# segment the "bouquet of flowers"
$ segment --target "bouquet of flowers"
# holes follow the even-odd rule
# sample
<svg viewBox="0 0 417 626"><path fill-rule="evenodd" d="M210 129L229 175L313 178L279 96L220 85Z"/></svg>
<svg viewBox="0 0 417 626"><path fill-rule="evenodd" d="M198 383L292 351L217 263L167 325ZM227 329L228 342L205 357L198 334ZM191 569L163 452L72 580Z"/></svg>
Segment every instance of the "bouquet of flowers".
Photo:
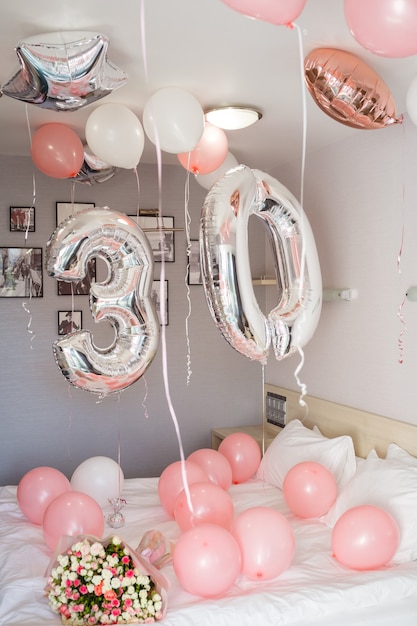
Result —
<svg viewBox="0 0 417 626"><path fill-rule="evenodd" d="M74 626L143 623L151 623L162 618L166 608L165 595L168 583L162 574L132 550L116 535L101 541L92 537L78 537L67 550L55 557L49 571L46 591L51 609L60 615L63 623Z"/></svg>

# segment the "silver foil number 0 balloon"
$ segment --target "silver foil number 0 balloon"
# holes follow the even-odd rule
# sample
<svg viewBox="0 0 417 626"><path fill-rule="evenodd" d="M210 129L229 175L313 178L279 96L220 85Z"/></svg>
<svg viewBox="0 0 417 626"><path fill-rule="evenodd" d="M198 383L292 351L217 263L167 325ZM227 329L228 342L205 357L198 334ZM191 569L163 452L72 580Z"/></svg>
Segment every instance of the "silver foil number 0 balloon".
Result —
<svg viewBox="0 0 417 626"><path fill-rule="evenodd" d="M203 281L207 301L212 317L223 336L237 351L251 359L265 363L271 343L277 360L290 355L309 340L315 331L321 312L322 292L321 273L314 238L308 221L296 199L283 185L265 173L240 165L227 173L213 185L206 197L203 207L200 225L200 244ZM251 275L248 242L248 222L251 215L261 218L271 242L277 282L278 305L265 316L260 309L254 293Z"/></svg>
<svg viewBox="0 0 417 626"><path fill-rule="evenodd" d="M148 239L139 226L127 216L104 207L88 209L73 215L59 225L48 242L46 250L46 269L50 276L69 282L77 282L85 277L88 263L93 257L102 258L108 269L107 279L102 282L92 282L90 290L90 308L95 321L109 320L115 331L113 343L105 349L95 347L91 331L81 330L67 335L53 344L55 359L63 374L74 386L103 396L123 390L138 380L153 360L158 347L160 326L157 314L151 298L151 288L153 276L153 255Z"/></svg>

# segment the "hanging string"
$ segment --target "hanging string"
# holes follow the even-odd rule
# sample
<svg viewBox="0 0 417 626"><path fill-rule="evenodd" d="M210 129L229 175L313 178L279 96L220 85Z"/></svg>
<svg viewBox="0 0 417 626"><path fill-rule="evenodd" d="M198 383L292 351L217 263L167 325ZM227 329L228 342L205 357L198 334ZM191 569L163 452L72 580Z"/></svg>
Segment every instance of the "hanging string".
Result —
<svg viewBox="0 0 417 626"><path fill-rule="evenodd" d="M122 489L122 480L121 457L121 439L120 416L120 408L119 406L118 415L118 435L117 454L118 476L118 492L116 497L109 497L108 502L113 506L113 512L106 516L106 520L110 527L115 528L119 528L125 525L125 519L120 510L127 504L127 500L121 497ZM120 405L120 394L117 394L117 400Z"/></svg>
<svg viewBox="0 0 417 626"><path fill-rule="evenodd" d="M27 222L24 235L25 247L27 244L28 236L32 214L34 213L36 202L36 181L34 168L32 168L32 202L27 215ZM33 318L28 303L24 300L22 307L29 317L28 318L28 323L26 329L30 337L30 349L33 349L33 342L35 338L35 334L31 327ZM25 280L25 292L27 284L29 288L29 302L32 298L32 282L30 262L28 264L28 274ZM28 105L26 102L25 107L25 111L30 147L32 143L32 135L29 117Z"/></svg>
<svg viewBox="0 0 417 626"><path fill-rule="evenodd" d="M303 47L302 34L301 30L297 24L293 24L297 32L298 45L299 49L299 62L301 83L302 119L302 151L301 166L300 189L300 203L302 208L304 205L304 187L305 171L306 151L307 129L307 120L306 97L304 75L304 51Z"/></svg>
<svg viewBox="0 0 417 626"><path fill-rule="evenodd" d="M403 292L402 283L402 273L401 266L404 242L405 230L405 166L404 162L405 146L405 124L402 124L403 153L402 166L403 173L402 180L402 214L403 212L402 221L400 246L397 258L397 268L401 293ZM404 360L404 347L403 338L407 328L405 320L402 313L406 298L406 295L400 304L397 312L397 316L399 319L402 326L399 334L398 341L399 356L398 359L399 364L403 364Z"/></svg>
<svg viewBox="0 0 417 626"><path fill-rule="evenodd" d="M25 243L26 246L27 244L28 234L30 230L31 219L34 214L34 207L35 197L34 199L35 192L35 188L33 192L33 197L31 206L25 214L26 216L26 224L24 237ZM35 182L33 177L33 186L35 186Z"/></svg>
<svg viewBox="0 0 417 626"><path fill-rule="evenodd" d="M71 181L71 186L70 201L73 207L72 211L73 210L74 210L75 196L75 180Z"/></svg>
<svg viewBox="0 0 417 626"><path fill-rule="evenodd" d="M147 406L146 402L148 397L148 383L145 375L143 375L142 377L143 383L144 381L145 389L144 396L142 400L142 406L144 409L144 415L147 420L149 417L149 415Z"/></svg>
<svg viewBox="0 0 417 626"><path fill-rule="evenodd" d="M176 414L173 406L170 392L167 355L166 334L166 325L162 324L161 338L162 348L162 365L165 393L170 413L174 426L177 438L180 453L182 478L188 506L192 514L194 510L193 507L186 473L185 462L185 457L180 430ZM162 212L162 170L161 151L156 127L155 129L158 176L158 213L161 218ZM160 312L161 320L163 320L165 301L165 255L162 253L161 260L160 286L161 290L160 299ZM162 219L160 219L160 236L163 237L162 224Z"/></svg>
<svg viewBox="0 0 417 626"><path fill-rule="evenodd" d="M402 310L406 300L405 296L400 305L398 310L397 315L403 327L400 331L398 340L399 356L398 361L401 366L404 361L403 354L404 350L403 341L403 336L406 331L406 323L404 318L402 314Z"/></svg>
<svg viewBox="0 0 417 626"><path fill-rule="evenodd" d="M117 399L119 404L118 419L118 434L117 457L117 461L119 470L118 477L118 497L120 500L122 488L121 479L121 439L120 416L120 396L119 394Z"/></svg>
<svg viewBox="0 0 417 626"><path fill-rule="evenodd" d="M304 54L302 36L301 30L297 24L293 24L296 30L298 43L301 85L302 117L302 152L301 163L300 192L301 218L300 223L302 235L304 233L304 186L305 172L306 150L307 126L306 98L304 78ZM307 406L303 398L307 393L307 387L301 380L299 375L304 365L305 359L304 352L300 346L296 346L300 357L300 362L295 370L294 375L296 382L300 389L301 393L299 400L299 404L304 407ZM300 269L299 288L302 289L304 284L306 256L305 241L305 237L302 236L302 244ZM305 319L305 310L301 322Z"/></svg>
<svg viewBox="0 0 417 626"><path fill-rule="evenodd" d="M185 457L179 425L178 420L173 405L170 392L167 357L166 334L166 324L161 324L162 367L164 388L170 414L173 422L179 448L181 463L181 473L188 507L192 514L194 509L192 504L185 464ZM162 205L162 164L161 151L158 133L158 129L154 127L156 153L157 161L158 189L158 199L159 233L162 241L163 234ZM165 256L162 251L161 260L160 285L160 315L161 323L164 319L165 311ZM140 28L142 40L142 52L146 79L148 83L147 61L145 31L145 0L141 0L141 24Z"/></svg>
<svg viewBox="0 0 417 626"><path fill-rule="evenodd" d="M35 209L36 201L36 185L35 170L33 166L32 171L32 201L31 206L29 212L28 222L26 231L25 236L25 240L27 239L27 235L30 223L31 211ZM25 106L26 118L29 139L30 147L32 143L32 135L30 122L28 109L28 105L26 102Z"/></svg>
<svg viewBox="0 0 417 626"><path fill-rule="evenodd" d="M143 64L146 82L149 82L148 74L147 53L146 39L145 16L145 0L141 0L140 13L141 11L140 18L140 28L141 36L142 52Z"/></svg>
<svg viewBox="0 0 417 626"><path fill-rule="evenodd" d="M299 399L299 405L305 408L307 407L304 397L307 395L307 387L305 383L303 383L299 377L299 374L304 365L305 357L303 349L298 345L298 352L300 356L300 362L296 369L295 368L294 376L299 387L301 391Z"/></svg>
<svg viewBox="0 0 417 626"><path fill-rule="evenodd" d="M185 320L185 331L187 350L187 358L186 362L187 368L187 375L186 384L189 385L192 373L191 364L191 351L189 335L189 321L191 316L192 308L190 294L190 288L188 278L189 278L190 268L191 241L190 232L191 218L189 210L190 172L188 169L185 184L185 200L184 207L185 219L186 251L187 265L184 280L186 288L186 294L188 305L188 311Z"/></svg>
<svg viewBox="0 0 417 626"><path fill-rule="evenodd" d="M265 388L265 364L261 362L261 374L262 396L262 458L265 453L265 439L266 435L265 431L266 427L266 411Z"/></svg>
<svg viewBox="0 0 417 626"><path fill-rule="evenodd" d="M140 183L137 166L134 169L134 173L136 178L137 190L137 204L136 217L138 222L139 222L140 202Z"/></svg>
<svg viewBox="0 0 417 626"><path fill-rule="evenodd" d="M31 328L32 322L32 315L30 309L27 305L27 303L25 300L22 304L23 310L27 313L29 317L26 329L28 333L30 336L30 347L31 351L33 349L33 345L32 343L35 338L35 336L34 332ZM30 301L31 299L32 294L30 292Z"/></svg>
<svg viewBox="0 0 417 626"><path fill-rule="evenodd" d="M67 380L67 395L68 393L70 411L69 414L68 419L67 434L68 432L67 441L67 458L71 459L71 437L70 437L72 429L73 421L73 408L72 399L73 401L72 392L72 384Z"/></svg>

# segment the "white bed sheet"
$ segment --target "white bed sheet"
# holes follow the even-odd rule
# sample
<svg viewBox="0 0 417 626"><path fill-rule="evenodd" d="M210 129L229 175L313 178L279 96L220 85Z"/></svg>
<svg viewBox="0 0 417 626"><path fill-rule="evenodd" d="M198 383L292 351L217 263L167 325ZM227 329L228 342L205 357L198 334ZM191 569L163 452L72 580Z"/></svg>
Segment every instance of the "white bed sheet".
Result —
<svg viewBox="0 0 417 626"><path fill-rule="evenodd" d="M261 505L276 508L287 515L293 527L296 540L295 558L289 569L272 581L253 582L242 576L224 597L207 600L189 594L182 589L175 576L172 565L164 566L163 571L171 583L167 615L161 623L165 626L282 626L335 626L415 626L417 622L417 562L411 562L371 572L356 572L340 566L331 555L331 530L319 521L301 520L291 514L285 504L280 490L255 479L240 485L232 485L230 492L234 502L236 514L248 508ZM16 486L0 487L0 626L58 626L61 620L49 608L44 593L45 580L44 575L51 555L44 542L41 527L32 524L22 515L16 501ZM122 496L128 501L123 511L127 524L116 532L132 547L136 547L146 530L159 529L168 540L176 541L180 534L177 524L168 517L160 505L157 493L157 478L126 479ZM105 536L115 532L106 525Z"/></svg>

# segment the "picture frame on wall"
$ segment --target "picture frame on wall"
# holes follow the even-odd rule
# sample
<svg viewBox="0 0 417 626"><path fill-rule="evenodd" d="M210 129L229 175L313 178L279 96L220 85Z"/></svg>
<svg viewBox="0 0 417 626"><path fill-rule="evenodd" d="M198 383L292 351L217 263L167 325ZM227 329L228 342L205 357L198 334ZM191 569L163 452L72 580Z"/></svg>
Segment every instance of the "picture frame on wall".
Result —
<svg viewBox="0 0 417 626"><path fill-rule="evenodd" d="M35 207L26 207L10 206L10 232L35 232Z"/></svg>
<svg viewBox="0 0 417 626"><path fill-rule="evenodd" d="M68 334L82 329L82 310L63 310L58 312L58 335L63 336Z"/></svg>
<svg viewBox="0 0 417 626"><path fill-rule="evenodd" d="M57 226L63 221L69 217L85 209L95 207L95 203L83 203L61 202L56 202L56 224Z"/></svg>
<svg viewBox="0 0 417 626"><path fill-rule="evenodd" d="M88 295L90 291L91 282L95 282L96 278L96 259L94 258L88 261L88 266L87 271L85 276L82 280L74 282L68 282L60 280L57 281L58 289L58 295L62 296L67 295L71 296L74 295Z"/></svg>
<svg viewBox="0 0 417 626"><path fill-rule="evenodd" d="M201 270L200 253L200 244L199 240L190 240L190 248L188 258L188 285L203 285L203 279Z"/></svg>
<svg viewBox="0 0 417 626"><path fill-rule="evenodd" d="M151 298L153 302L157 312L160 325L168 326L169 322L169 309L168 286L168 280L164 280L164 291L165 307L164 305L161 320L161 308L160 304L161 300L161 280L154 280L152 283L151 294Z"/></svg>
<svg viewBox="0 0 417 626"><path fill-rule="evenodd" d="M155 262L162 262L162 258L166 262L175 262L175 238L174 217L170 216L165 216L159 217L153 210L139 211L139 216L133 215L128 216L139 224L145 233L150 243L152 249Z"/></svg>
<svg viewBox="0 0 417 626"><path fill-rule="evenodd" d="M30 298L43 297L43 271L42 248L32 248L0 247L0 297L15 297Z"/></svg>

